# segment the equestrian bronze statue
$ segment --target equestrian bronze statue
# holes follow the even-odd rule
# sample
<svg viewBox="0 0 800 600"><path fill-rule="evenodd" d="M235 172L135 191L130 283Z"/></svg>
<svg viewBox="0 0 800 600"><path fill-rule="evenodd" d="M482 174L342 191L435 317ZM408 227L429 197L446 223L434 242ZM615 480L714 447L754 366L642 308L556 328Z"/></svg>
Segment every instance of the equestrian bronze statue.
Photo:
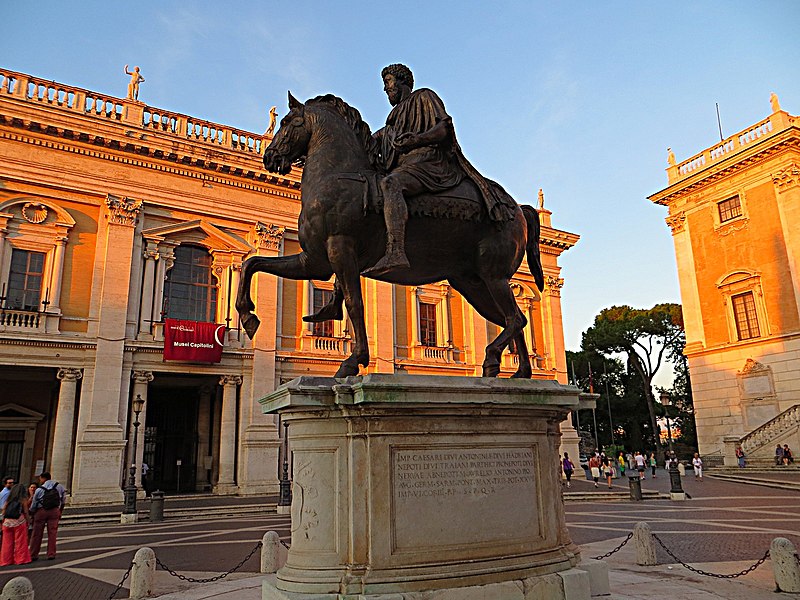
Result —
<svg viewBox="0 0 800 600"><path fill-rule="evenodd" d="M499 184L482 177L464 157L441 99L430 89L413 90L412 72L404 65L391 65L383 70L384 89L393 107L385 127L373 135L358 111L337 97L327 94L302 103L289 94L289 110L263 156L266 170L286 175L297 162L304 164L298 233L302 252L291 256L249 258L244 264L236 304L243 328L252 339L259 325L249 291L253 275L261 271L294 280L325 280L337 276L332 301L305 321L341 319L343 301L353 326L353 352L341 363L335 378L355 375L370 362L360 281L361 276L400 285L421 285L446 279L482 316L503 329L486 348L482 376L498 376L502 351L512 343L519 354L519 366L513 377L531 378L532 370L523 331L526 321L508 284L527 253L529 268L540 291L544 286L539 250L539 217L532 207L518 205Z"/></svg>

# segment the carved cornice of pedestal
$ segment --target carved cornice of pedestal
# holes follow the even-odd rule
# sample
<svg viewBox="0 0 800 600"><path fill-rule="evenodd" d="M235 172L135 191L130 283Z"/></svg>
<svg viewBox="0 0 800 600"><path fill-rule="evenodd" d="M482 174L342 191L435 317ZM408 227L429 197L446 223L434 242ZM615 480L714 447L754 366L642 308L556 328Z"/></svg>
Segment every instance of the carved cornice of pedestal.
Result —
<svg viewBox="0 0 800 600"><path fill-rule="evenodd" d="M672 235L683 232L685 227L686 217L684 212L681 212L674 215L668 216L665 220L670 229L671 229Z"/></svg>
<svg viewBox="0 0 800 600"><path fill-rule="evenodd" d="M219 385L226 386L237 386L242 384L243 379L241 376L233 375L222 375L219 381Z"/></svg>
<svg viewBox="0 0 800 600"><path fill-rule="evenodd" d="M259 221L255 226L255 231L257 246L259 248L274 250L278 252L285 232L285 228L272 224L266 224Z"/></svg>
<svg viewBox="0 0 800 600"><path fill-rule="evenodd" d="M76 381L82 378L83 374L81 370L76 368L60 368L56 375L59 380Z"/></svg>
<svg viewBox="0 0 800 600"><path fill-rule="evenodd" d="M790 166L773 175L773 182L778 191L781 192L800 184L800 166L793 162Z"/></svg>
<svg viewBox="0 0 800 600"><path fill-rule="evenodd" d="M126 197L122 198L109 194L106 200L106 204L109 210L108 217L111 223L129 226L134 226L142 205L142 201Z"/></svg>
<svg viewBox="0 0 800 600"><path fill-rule="evenodd" d="M152 371L140 370L133 371L131 376L135 383L143 384L147 384L152 381L153 381L154 377Z"/></svg>

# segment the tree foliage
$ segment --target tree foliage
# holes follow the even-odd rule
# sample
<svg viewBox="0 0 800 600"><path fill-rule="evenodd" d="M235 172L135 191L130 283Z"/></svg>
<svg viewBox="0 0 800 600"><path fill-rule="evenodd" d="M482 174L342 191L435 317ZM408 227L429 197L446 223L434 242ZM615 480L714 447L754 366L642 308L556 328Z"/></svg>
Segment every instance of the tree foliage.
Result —
<svg viewBox="0 0 800 600"><path fill-rule="evenodd" d="M641 431L642 439L649 440L651 447L659 447L657 418L661 412L653 396L653 379L661 367L667 362L680 363L684 359L682 352L685 342L681 305L666 303L656 305L650 309L638 309L627 306L616 306L602 310L595 320L593 325L584 332L582 340L582 351L607 356L622 356L627 369L626 374L634 377L639 381L626 381L624 397L635 402L637 394L647 408L649 420ZM685 373L688 386L688 368ZM638 393L633 390L638 387Z"/></svg>

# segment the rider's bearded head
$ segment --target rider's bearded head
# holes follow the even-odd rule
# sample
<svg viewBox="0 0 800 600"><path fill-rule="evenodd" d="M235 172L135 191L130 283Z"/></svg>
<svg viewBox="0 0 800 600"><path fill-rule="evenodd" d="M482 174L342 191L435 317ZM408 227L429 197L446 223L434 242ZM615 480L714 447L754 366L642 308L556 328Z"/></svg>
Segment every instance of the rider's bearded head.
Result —
<svg viewBox="0 0 800 600"><path fill-rule="evenodd" d="M408 67L402 64L397 63L386 66L381 72L381 77L384 78L388 74L393 75L397 81L406 85L412 90L414 81L412 72Z"/></svg>

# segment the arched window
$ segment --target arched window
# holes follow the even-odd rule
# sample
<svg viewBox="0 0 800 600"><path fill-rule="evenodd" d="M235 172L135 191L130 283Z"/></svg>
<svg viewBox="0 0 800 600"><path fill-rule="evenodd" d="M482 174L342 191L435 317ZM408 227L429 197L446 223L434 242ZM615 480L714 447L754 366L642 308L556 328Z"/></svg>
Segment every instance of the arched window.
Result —
<svg viewBox="0 0 800 600"><path fill-rule="evenodd" d="M164 291L164 312L166 318L200 321L216 321L217 284L212 274L212 257L205 248L188 245L181 245L175 248L173 267L168 271Z"/></svg>

